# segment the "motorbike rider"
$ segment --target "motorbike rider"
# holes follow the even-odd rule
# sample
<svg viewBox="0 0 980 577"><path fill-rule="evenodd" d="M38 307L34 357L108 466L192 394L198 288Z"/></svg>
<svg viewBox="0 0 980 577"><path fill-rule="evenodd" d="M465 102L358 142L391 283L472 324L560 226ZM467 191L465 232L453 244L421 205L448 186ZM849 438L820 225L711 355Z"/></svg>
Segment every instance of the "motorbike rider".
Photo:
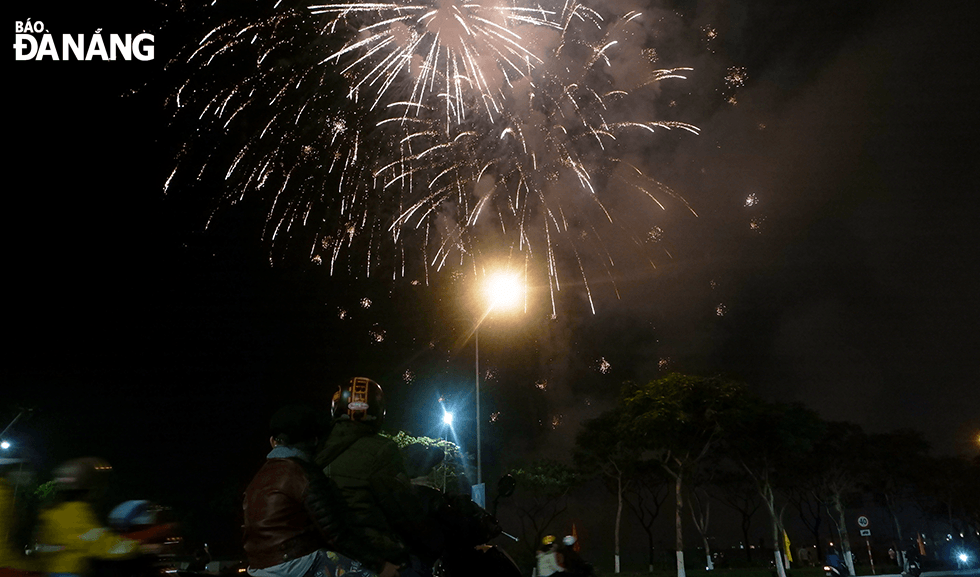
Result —
<svg viewBox="0 0 980 577"><path fill-rule="evenodd" d="M411 562L411 554L404 536L418 534L419 523L423 516L422 506L414 492L399 450L395 442L379 434L386 412L384 393L379 384L369 378L357 377L339 387L332 397L331 411L333 427L315 460L325 474L336 482L343 494L356 524L365 528L370 545L379 556L396 565L405 565Z"/></svg>
<svg viewBox="0 0 980 577"><path fill-rule="evenodd" d="M107 462L99 458L89 457L71 460L57 467L54 473L58 503L39 514L38 551L48 574L62 577L85 574L91 572L93 559L119 560L135 558L139 553L139 542L123 538L105 527L99 522L92 504L105 488L112 468Z"/></svg>
<svg viewBox="0 0 980 577"><path fill-rule="evenodd" d="M564 569L569 577L585 577L594 576L594 571L592 565L586 562L583 558L574 548L577 538L572 535L567 535L562 540L561 546L557 547L558 554L562 557Z"/></svg>
<svg viewBox="0 0 980 577"><path fill-rule="evenodd" d="M542 540L542 547L536 552L537 570L537 577L549 577L566 571L563 565L563 555L557 549L555 536L551 535L547 535Z"/></svg>
<svg viewBox="0 0 980 577"><path fill-rule="evenodd" d="M436 559L485 542L501 532L495 519L467 497L446 494L434 489L412 485L399 448L393 440L379 434L386 413L385 396L379 384L369 378L357 377L339 387L332 398L333 429L316 457L316 462L340 487L357 524L366 528L371 546L389 561L403 565L402 576L430 575Z"/></svg>
<svg viewBox="0 0 980 577"><path fill-rule="evenodd" d="M921 574L921 557L918 539L911 539L906 549L904 565L902 569L902 574L917 577Z"/></svg>
<svg viewBox="0 0 980 577"><path fill-rule="evenodd" d="M243 504L244 518L244 547L248 561L248 573L254 577L317 577L343 575L354 577L398 577L397 567L376 554L366 544L362 533L348 520L349 512L340 489L313 464L311 454L318 441L319 425L316 412L310 406L283 406L271 419L269 441L272 449L246 490Z"/></svg>

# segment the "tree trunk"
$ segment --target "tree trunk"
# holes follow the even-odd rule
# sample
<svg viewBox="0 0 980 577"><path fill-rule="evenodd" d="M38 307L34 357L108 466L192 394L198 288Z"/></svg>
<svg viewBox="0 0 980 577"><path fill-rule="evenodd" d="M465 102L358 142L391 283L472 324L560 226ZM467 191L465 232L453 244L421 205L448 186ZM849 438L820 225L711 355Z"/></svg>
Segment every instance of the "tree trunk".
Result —
<svg viewBox="0 0 980 577"><path fill-rule="evenodd" d="M677 573L678 577L686 577L686 573L684 565L684 546L683 541L682 518L683 503L682 492L682 478L680 472L675 477L676 506L675 511L676 545L677 565Z"/></svg>
<svg viewBox="0 0 980 577"><path fill-rule="evenodd" d="M898 516L895 510L894 501L890 494L885 493L886 505L895 525L896 535L897 540L894 545L896 556L895 560L900 568L904 566L905 549L901 526Z"/></svg>
<svg viewBox="0 0 980 577"><path fill-rule="evenodd" d="M778 577L786 577L786 571L782 554L781 549L777 548L774 552L774 561Z"/></svg>
<svg viewBox="0 0 980 577"><path fill-rule="evenodd" d="M779 516L775 513L774 504L771 500L770 508L772 520L773 540L774 550L775 566L778 577L787 577L786 570L782 554L783 544L781 537L781 528L779 520Z"/></svg>
<svg viewBox="0 0 980 577"><path fill-rule="evenodd" d="M834 495L834 505L837 511L839 519L839 528L841 539L842 557L851 575L856 575L851 551L851 547L848 534L843 504L840 495Z"/></svg>
<svg viewBox="0 0 980 577"><path fill-rule="evenodd" d="M714 570L714 566L711 553L710 546L708 539L706 534L702 534L703 543L706 557L706 570L710 571Z"/></svg>
<svg viewBox="0 0 980 577"><path fill-rule="evenodd" d="M710 517L710 502L702 503L695 489L692 493L689 507L692 514L692 519L696 528L701 536L706 560L705 568L709 571L714 569L708 536L707 535L707 528Z"/></svg>
<svg viewBox="0 0 980 577"><path fill-rule="evenodd" d="M618 499L615 526L614 547L614 571L616 574L620 573L620 531L623 503L623 495L622 474L617 476L617 495Z"/></svg>
<svg viewBox="0 0 980 577"><path fill-rule="evenodd" d="M743 516L742 528L743 542L744 546L744 550L746 554L746 561L751 563L752 559L750 543L749 539L750 531L750 523L745 520L747 519Z"/></svg>
<svg viewBox="0 0 980 577"><path fill-rule="evenodd" d="M648 532L648 564L649 572L653 573L654 569L655 554L654 547L654 541L653 537L652 532Z"/></svg>
<svg viewBox="0 0 980 577"><path fill-rule="evenodd" d="M783 548L783 544L781 538L781 514L776 512L775 498L774 491L767 481L760 490L760 494L763 498L769 512L772 526L772 541L774 548L775 566L778 577L786 577L785 567L783 561L781 552Z"/></svg>

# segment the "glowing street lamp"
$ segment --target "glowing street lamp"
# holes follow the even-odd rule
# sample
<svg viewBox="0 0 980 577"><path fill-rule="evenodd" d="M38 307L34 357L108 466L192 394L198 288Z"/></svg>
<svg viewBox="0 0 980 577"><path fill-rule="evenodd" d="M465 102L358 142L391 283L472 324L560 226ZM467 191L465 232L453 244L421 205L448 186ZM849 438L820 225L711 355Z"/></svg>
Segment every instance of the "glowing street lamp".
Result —
<svg viewBox="0 0 980 577"><path fill-rule="evenodd" d="M443 423L448 426L452 426L453 420L453 414L452 412L444 411L443 416Z"/></svg>
<svg viewBox="0 0 980 577"><path fill-rule="evenodd" d="M481 287L482 299L481 307L484 311L477 323L474 331L475 347L475 379L476 403L477 485L482 485L482 458L480 392L479 346L479 328L485 318L495 311L515 310L523 306L525 297L524 284L520 275L509 271L500 270L487 275Z"/></svg>
<svg viewBox="0 0 980 577"><path fill-rule="evenodd" d="M487 306L487 314L494 310L515 310L523 304L525 294L523 282L518 274L504 271L497 271L487 276L483 286L484 301Z"/></svg>

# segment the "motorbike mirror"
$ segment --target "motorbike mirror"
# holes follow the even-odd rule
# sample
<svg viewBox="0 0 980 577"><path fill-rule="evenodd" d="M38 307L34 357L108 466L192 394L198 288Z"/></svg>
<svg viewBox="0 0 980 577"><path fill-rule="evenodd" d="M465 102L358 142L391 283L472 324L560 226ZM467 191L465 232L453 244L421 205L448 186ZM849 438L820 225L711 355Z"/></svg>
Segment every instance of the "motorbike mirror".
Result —
<svg viewBox="0 0 980 577"><path fill-rule="evenodd" d="M510 474L506 474L498 480L498 496L509 497L514 493L517 482L515 478Z"/></svg>

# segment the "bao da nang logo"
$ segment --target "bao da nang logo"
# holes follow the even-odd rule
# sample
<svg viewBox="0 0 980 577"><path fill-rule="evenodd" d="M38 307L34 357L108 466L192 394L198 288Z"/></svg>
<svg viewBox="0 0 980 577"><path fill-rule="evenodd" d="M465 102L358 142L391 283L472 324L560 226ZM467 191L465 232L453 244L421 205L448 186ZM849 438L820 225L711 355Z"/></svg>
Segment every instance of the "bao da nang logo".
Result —
<svg viewBox="0 0 980 577"><path fill-rule="evenodd" d="M68 34L54 35L45 29L43 22L27 20L15 22L15 42L13 46L16 60L43 60L64 61L71 60L84 61L101 60L105 61L132 60L148 61L154 58L154 35L147 33L133 34L103 34L101 28L92 34Z"/></svg>

